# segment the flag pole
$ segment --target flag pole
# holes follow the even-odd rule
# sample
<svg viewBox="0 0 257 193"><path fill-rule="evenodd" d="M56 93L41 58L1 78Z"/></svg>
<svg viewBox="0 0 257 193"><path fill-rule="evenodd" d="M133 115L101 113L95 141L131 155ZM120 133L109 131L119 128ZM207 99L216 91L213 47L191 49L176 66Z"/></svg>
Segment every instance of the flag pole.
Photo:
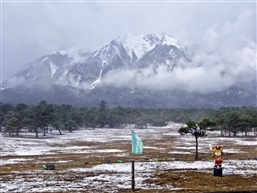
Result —
<svg viewBox="0 0 257 193"><path fill-rule="evenodd" d="M135 160L133 155L132 160L132 191L135 191L135 168L134 164Z"/></svg>
<svg viewBox="0 0 257 193"><path fill-rule="evenodd" d="M131 130L132 132L132 163L131 161L132 165L131 167L132 171L132 191L135 191L135 159L134 155L137 154L137 155L141 155L143 151L143 143L141 139L135 134L133 130Z"/></svg>

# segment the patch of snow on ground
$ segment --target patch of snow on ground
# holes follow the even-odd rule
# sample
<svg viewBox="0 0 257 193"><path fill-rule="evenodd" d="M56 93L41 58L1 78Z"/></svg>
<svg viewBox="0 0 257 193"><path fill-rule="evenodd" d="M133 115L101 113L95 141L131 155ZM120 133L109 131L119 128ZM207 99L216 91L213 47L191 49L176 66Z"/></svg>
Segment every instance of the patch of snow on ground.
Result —
<svg viewBox="0 0 257 193"><path fill-rule="evenodd" d="M223 150L223 152L224 154L229 153L244 153L244 151L241 151L237 149L227 149Z"/></svg>
<svg viewBox="0 0 257 193"><path fill-rule="evenodd" d="M160 148L147 146L144 146L144 149L150 149L161 150L165 150L165 148Z"/></svg>
<svg viewBox="0 0 257 193"><path fill-rule="evenodd" d="M241 145L253 146L257 146L257 140L253 141L237 140L236 143L236 144Z"/></svg>
<svg viewBox="0 0 257 193"><path fill-rule="evenodd" d="M122 189L131 189L131 163L113 163L111 164L99 164L94 166L90 165L66 170L36 170L12 171L4 178L0 178L1 183L0 186L1 193L18 192L81 192L88 189L92 192L102 192L102 191L115 193ZM107 142L114 142L131 144L131 132L130 128L124 129L105 129L85 130L78 130L71 133L64 133L64 135L49 134L47 138L42 139L15 138L1 137L1 156L13 156L18 155L22 156L33 155L43 155L46 159L48 154L58 154L61 152L72 153L105 153L114 152L121 156L125 156L129 157L130 152L119 149L100 149L96 146L83 146L83 143L92 142L98 143ZM135 162L135 168L136 188L145 189L164 189L172 192L174 188L170 186L166 187L145 182L145 180L150 179L155 172L161 170L182 170L193 169L199 172L213 173L214 160L211 161L186 161L148 162ZM223 160L223 176L234 174L246 176L251 175L257 175L257 160ZM199 138L199 153L212 153L209 149L209 144L213 145L220 144L224 141L234 144L243 145L252 145L256 150L257 141L248 141L244 138L237 138L208 137L204 138ZM160 139L164 136L178 136L177 128L167 126L166 128L134 129L138 136L145 142L149 139ZM195 140L193 136L179 136L176 141L172 141L174 147L182 152L172 151L167 150L169 154L192 154L192 160L194 155ZM30 160L30 158L14 158L12 159L1 160L1 166L17 163L22 163ZM240 149L227 149L224 147L224 153L239 153ZM149 149L164 150L166 149L152 145L150 146L145 146L145 152ZM75 141L82 144L81 146L73 145ZM59 160L57 163L68 162Z"/></svg>
<svg viewBox="0 0 257 193"><path fill-rule="evenodd" d="M18 158L13 158L15 159L11 159L5 160L1 159L0 164L1 165L7 165L12 164L21 163L25 162L29 160L34 160L32 159Z"/></svg>
<svg viewBox="0 0 257 193"><path fill-rule="evenodd" d="M184 152L186 151L180 152L175 151L171 151L167 153L171 154L175 154L173 155L180 154L193 154L190 152Z"/></svg>

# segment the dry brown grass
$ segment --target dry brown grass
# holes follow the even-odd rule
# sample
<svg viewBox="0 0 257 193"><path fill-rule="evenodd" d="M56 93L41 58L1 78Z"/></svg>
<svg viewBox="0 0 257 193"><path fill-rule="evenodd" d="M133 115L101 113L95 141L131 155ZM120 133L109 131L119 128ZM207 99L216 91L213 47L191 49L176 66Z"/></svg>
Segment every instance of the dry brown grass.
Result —
<svg viewBox="0 0 257 193"><path fill-rule="evenodd" d="M154 179L154 183L164 185L171 185L172 187L181 188L182 190L178 192L205 192L224 191L228 191L235 190L239 191L246 190L257 190L257 176L253 175L248 177L247 178L239 175L230 175L222 177L213 176L212 172L208 173L202 173L198 171L187 170L185 171L169 170L171 171L161 171L156 174Z"/></svg>
<svg viewBox="0 0 257 193"><path fill-rule="evenodd" d="M42 165L46 163L58 163L56 173L57 179L69 181L75 181L85 177L85 175L94 176L93 172L81 175L70 172L64 173L66 169L75 168L91 167L98 164L105 163L117 163L117 160L121 160L124 162L130 162L131 154L131 144L127 141L120 141L109 143L97 143L89 142L75 141L64 145L66 146L89 146L94 147L91 149L119 149L124 151L128 156L122 157L118 156L117 153L98 153L90 154L86 153L78 154L66 153L35 156L2 156L1 159L28 158L33 159L21 164L11 164L11 170L7 170L5 165L1 167L0 178L2 180L13 180L21 175L26 175L24 171L38 170L37 171L42 170ZM233 191L257 191L257 176L255 175L248 176L236 175L230 175L219 177L213 176L212 168L207 172L203 173L198 170L186 169L188 170L167 170L157 171L152 174L152 178L145 181L145 183L151 183L164 186L170 186L174 188L178 188L178 190L169 190L164 188L163 190L143 190L137 189L136 192L143 193L173 192L182 193L190 193L213 192L222 191L220 192ZM170 151L175 151L179 150L174 147L172 143L175 139L167 138L167 136L163 136L163 138L157 140L153 139L149 139L145 142L145 146L164 148L161 150L151 149L147 149L142 156L135 157L137 161L172 161L176 159L184 161L190 161L194 160L194 154L178 154L174 155L167 153ZM245 153L228 153L224 155L224 162L228 159L236 159L240 160L249 159L255 159L257 156L257 147L238 145L236 148ZM210 152L199 153L199 157L201 161L213 160L210 156ZM234 142L230 140L223 143L223 146L228 149L235 146ZM130 190L126 190L119 190L119 192L133 192ZM10 174L14 171L19 171L19 174ZM247 140L256 140L256 138L247 138ZM28 175L25 179L32 180ZM92 192L86 190L78 192ZM66 162L59 163L57 162L61 160ZM60 143L55 145L60 147ZM49 176L45 176L46 180ZM89 162L86 165L85 162ZM65 178L62 176L65 174Z"/></svg>

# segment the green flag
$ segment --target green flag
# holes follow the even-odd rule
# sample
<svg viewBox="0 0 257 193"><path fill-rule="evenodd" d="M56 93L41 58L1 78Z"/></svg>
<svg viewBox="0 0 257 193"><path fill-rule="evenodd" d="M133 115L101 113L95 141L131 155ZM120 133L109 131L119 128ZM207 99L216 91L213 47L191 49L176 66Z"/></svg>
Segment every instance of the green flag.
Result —
<svg viewBox="0 0 257 193"><path fill-rule="evenodd" d="M142 140L138 137L134 131L132 131L132 154L142 154L143 150L143 144Z"/></svg>

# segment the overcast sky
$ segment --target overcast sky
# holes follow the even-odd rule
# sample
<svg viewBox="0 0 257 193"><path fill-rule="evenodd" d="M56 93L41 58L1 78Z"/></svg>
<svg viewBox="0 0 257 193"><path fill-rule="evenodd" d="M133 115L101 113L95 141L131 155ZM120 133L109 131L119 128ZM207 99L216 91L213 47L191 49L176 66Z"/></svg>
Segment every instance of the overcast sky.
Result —
<svg viewBox="0 0 257 193"><path fill-rule="evenodd" d="M136 33L164 33L172 36L177 39L192 50L194 49L202 54L197 57L205 57L210 53L215 53L213 59L215 63L218 57L228 61L228 56L238 59L237 54L242 53L246 54L245 63L251 63L251 68L257 62L252 60L256 55L256 2L245 1L237 2L208 1L161 2L113 2L69 2L47 1L49 2L35 1L2 1L1 23L2 27L1 31L2 35L2 68L1 81L8 78L29 62L54 51L67 48L75 47L88 49L93 51L102 47L121 34L129 32Z"/></svg>

